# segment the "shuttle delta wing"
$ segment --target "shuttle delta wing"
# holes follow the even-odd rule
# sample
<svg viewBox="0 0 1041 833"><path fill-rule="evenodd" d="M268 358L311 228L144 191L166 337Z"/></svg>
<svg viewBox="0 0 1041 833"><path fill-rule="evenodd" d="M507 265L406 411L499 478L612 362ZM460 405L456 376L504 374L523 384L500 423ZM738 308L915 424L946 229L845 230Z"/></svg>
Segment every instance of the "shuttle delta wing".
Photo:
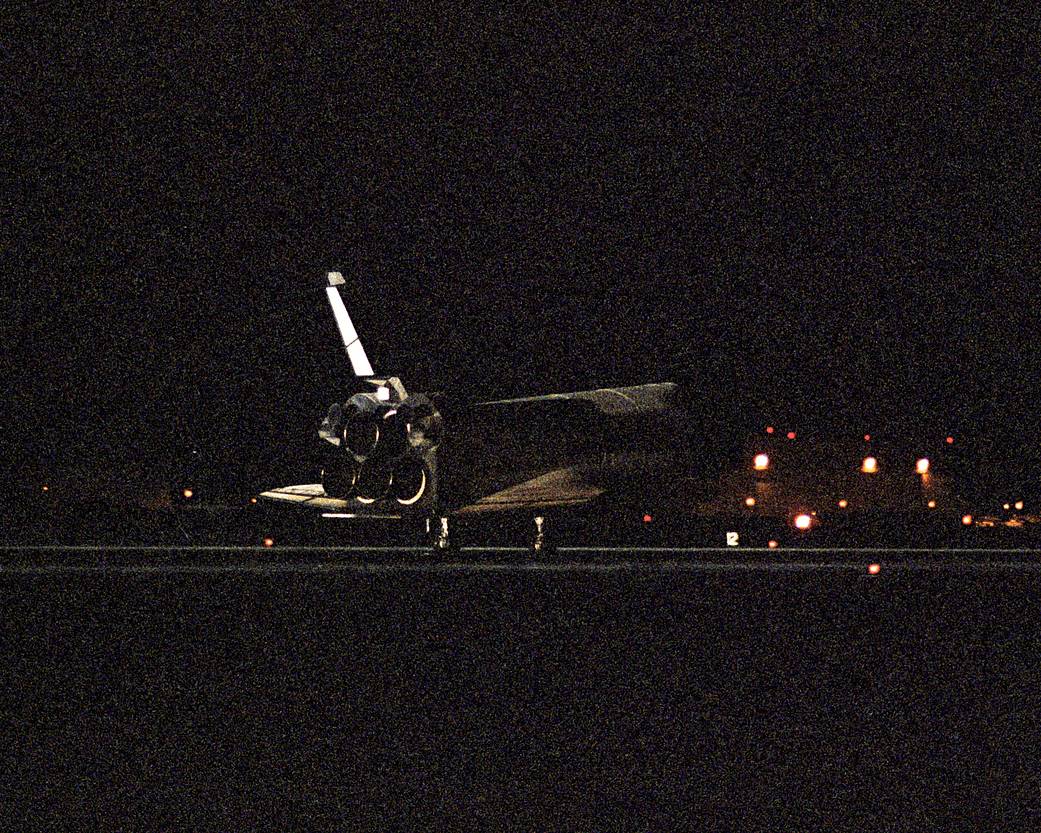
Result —
<svg viewBox="0 0 1041 833"><path fill-rule="evenodd" d="M491 511L538 509L579 505L589 502L604 493L605 489L588 481L574 469L560 469L484 497L474 503L456 510L459 515L469 515Z"/></svg>

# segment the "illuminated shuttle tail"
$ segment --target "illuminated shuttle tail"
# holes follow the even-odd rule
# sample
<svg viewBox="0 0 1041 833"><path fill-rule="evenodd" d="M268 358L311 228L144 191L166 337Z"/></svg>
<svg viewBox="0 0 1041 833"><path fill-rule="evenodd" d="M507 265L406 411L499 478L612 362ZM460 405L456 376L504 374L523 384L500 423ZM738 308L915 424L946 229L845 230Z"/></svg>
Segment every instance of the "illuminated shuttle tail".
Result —
<svg viewBox="0 0 1041 833"><path fill-rule="evenodd" d="M338 287L344 285L345 281L340 272L327 272L325 289L347 354L356 377L367 378L373 376L373 370L356 330L340 295Z"/></svg>
<svg viewBox="0 0 1041 833"><path fill-rule="evenodd" d="M344 347L351 364L353 371L356 376L377 387L380 399L385 401L392 398L402 402L408 395L397 376L386 379L374 378L374 371L365 351L357 331L352 321L340 294L339 287L347 283L340 272L331 271L326 274L325 289Z"/></svg>

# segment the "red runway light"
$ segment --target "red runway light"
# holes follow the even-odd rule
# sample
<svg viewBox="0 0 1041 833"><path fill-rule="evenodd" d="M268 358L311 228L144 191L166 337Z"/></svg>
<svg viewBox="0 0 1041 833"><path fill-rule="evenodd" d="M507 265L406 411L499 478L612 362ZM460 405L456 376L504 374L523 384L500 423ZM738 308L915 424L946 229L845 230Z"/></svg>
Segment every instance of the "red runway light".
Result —
<svg viewBox="0 0 1041 833"><path fill-rule="evenodd" d="M947 436L945 440L947 444L953 444L954 442L954 437L952 436Z"/></svg>
<svg viewBox="0 0 1041 833"><path fill-rule="evenodd" d="M773 434L775 430L773 426L767 426L765 430L767 434Z"/></svg>
<svg viewBox="0 0 1041 833"><path fill-rule="evenodd" d="M795 431L789 431L786 436L787 436L787 439L792 440L796 439L796 435L797 436Z"/></svg>
<svg viewBox="0 0 1041 833"><path fill-rule="evenodd" d="M871 435L869 434L865 434L863 438L865 442L870 442L871 440Z"/></svg>
<svg viewBox="0 0 1041 833"><path fill-rule="evenodd" d="M269 537L265 537L263 540L263 547L271 547L275 544L273 538Z"/></svg>
<svg viewBox="0 0 1041 833"><path fill-rule="evenodd" d="M651 514L644 514L643 517L643 522L646 523L650 523L654 520Z"/></svg>
<svg viewBox="0 0 1041 833"><path fill-rule="evenodd" d="M873 563L868 566L868 573L871 575L876 575L880 573L881 567L879 563Z"/></svg>

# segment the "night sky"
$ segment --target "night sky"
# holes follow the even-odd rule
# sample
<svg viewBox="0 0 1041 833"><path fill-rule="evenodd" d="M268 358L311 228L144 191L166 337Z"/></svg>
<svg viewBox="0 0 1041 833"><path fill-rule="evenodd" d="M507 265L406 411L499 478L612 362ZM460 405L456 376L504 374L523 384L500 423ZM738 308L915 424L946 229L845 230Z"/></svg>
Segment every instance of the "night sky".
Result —
<svg viewBox="0 0 1041 833"><path fill-rule="evenodd" d="M345 273L345 296L377 371L400 374L410 388L461 388L488 396L693 377L719 408L806 428L978 432L1038 445L1039 353L1037 146L1028 97L1038 66L1027 23L1011 16L901 10L857 18L811 4L738 18L706 9L638 18L612 13L576 18L519 7L504 15L448 7L437 15L386 9L312 19L278 7L200 19L188 4L168 4L163 13L113 6L20 21L11 40L14 81L4 109L3 152L13 174L4 190L4 350L15 416L5 440L13 466L77 464L138 480L167 476L188 448L200 447L211 464L251 483L273 485L316 440L315 428L328 403L350 391L351 376L318 282L329 267Z"/></svg>

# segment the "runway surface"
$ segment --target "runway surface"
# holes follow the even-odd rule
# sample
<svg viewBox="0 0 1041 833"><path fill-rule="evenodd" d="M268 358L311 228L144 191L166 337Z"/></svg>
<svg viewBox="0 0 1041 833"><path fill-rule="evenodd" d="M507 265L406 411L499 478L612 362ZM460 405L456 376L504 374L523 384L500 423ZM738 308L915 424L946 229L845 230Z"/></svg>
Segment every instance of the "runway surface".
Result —
<svg viewBox="0 0 1041 833"><path fill-rule="evenodd" d="M1036 571L1041 569L1041 550L1006 548L796 548L781 550L765 548L601 547L564 547L537 556L522 547L463 547L446 557L420 547L283 546L278 548L230 546L36 546L0 547L0 573L231 573L428 572L449 573L516 572L707 571L849 571L879 575L891 571Z"/></svg>
<svg viewBox="0 0 1041 833"><path fill-rule="evenodd" d="M563 550L534 562L524 549L465 549L447 561L411 548L276 548L9 548L0 550L0 645L7 775L1 827L10 829L491 830L712 829L1035 830L1041 827L1040 735L1041 553L1003 550Z"/></svg>

